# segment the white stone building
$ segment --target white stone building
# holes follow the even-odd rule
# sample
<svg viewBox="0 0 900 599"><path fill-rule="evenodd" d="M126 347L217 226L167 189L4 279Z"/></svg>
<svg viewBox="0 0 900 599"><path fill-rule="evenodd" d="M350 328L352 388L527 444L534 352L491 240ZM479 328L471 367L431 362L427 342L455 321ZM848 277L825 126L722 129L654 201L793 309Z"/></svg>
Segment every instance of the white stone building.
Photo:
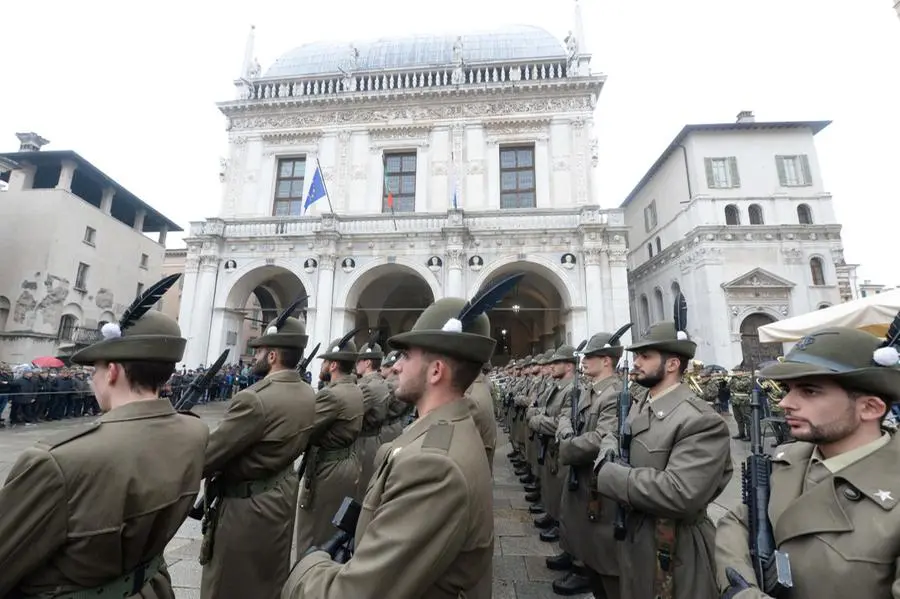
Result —
<svg viewBox="0 0 900 599"><path fill-rule="evenodd" d="M225 347L240 355L249 341L241 323L254 309L249 298L254 295L267 322L298 295L309 295L307 317L312 346L360 326L359 342L374 328L387 335L409 329L424 306L443 296L470 296L499 276L519 270L528 273L517 289L490 317L499 343L497 362L566 341L577 343L591 332L611 329L627 320L626 230L622 210L600 210L595 195L596 140L593 135L594 109L606 77L592 73L578 16L577 26L564 43L538 27L510 27L495 31L448 36L414 36L359 43L306 44L281 56L264 74L253 58L250 38L237 99L219 104L228 121L230 155L222 164L223 198L220 216L191 224L180 323L189 340L185 362L189 367L213 360ZM303 212L303 202L318 164L324 171L330 202L322 199Z"/></svg>
<svg viewBox="0 0 900 599"><path fill-rule="evenodd" d="M813 139L830 122L756 122L751 112L741 112L736 123L689 125L683 128L622 204L629 230L629 290L633 320L641 331L656 321L672 318L675 294L681 289L689 305L689 332L698 343L697 358L707 364L718 364L728 368L772 358L783 353L782 344L758 344L758 326L857 297L855 267L844 262L842 242L830 195L825 189Z"/></svg>
<svg viewBox="0 0 900 599"><path fill-rule="evenodd" d="M39 151L48 142L34 133L19 134L21 144L19 152L0 154L0 179L8 184L0 196L0 360L15 363L27 362L38 356L64 354L95 339L100 325L116 320L142 289L160 279L167 231L182 231L179 227L73 151ZM154 241L144 233L156 233Z"/></svg>

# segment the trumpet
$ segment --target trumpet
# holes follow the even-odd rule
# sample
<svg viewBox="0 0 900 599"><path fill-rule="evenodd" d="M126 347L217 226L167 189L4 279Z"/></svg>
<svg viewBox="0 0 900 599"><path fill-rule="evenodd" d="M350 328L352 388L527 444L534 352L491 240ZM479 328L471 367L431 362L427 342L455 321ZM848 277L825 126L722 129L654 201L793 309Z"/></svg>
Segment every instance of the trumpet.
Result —
<svg viewBox="0 0 900 599"><path fill-rule="evenodd" d="M703 397L703 391L695 375L690 374L686 377L688 383L695 395L699 397Z"/></svg>

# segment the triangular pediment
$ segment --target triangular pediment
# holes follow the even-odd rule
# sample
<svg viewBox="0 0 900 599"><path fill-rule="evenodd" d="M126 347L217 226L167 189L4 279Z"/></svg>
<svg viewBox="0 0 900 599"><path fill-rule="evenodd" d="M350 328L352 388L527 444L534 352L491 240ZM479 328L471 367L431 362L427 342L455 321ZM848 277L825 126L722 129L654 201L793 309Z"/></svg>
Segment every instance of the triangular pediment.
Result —
<svg viewBox="0 0 900 599"><path fill-rule="evenodd" d="M794 283L790 281L761 268L756 268L729 282L722 284L723 289L748 289L757 288L780 289L788 289L794 287Z"/></svg>

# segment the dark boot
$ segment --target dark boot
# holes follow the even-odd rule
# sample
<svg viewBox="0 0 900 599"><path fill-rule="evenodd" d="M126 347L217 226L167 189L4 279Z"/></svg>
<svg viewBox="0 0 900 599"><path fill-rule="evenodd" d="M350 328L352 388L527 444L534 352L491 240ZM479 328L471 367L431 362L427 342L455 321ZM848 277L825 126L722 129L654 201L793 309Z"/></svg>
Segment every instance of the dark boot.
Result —
<svg viewBox="0 0 900 599"><path fill-rule="evenodd" d="M539 537L541 541L546 542L555 542L559 540L559 528L554 525L553 527L540 533Z"/></svg>
<svg viewBox="0 0 900 599"><path fill-rule="evenodd" d="M547 529L553 527L556 523L554 519L548 514L544 514L534 520L534 524L537 528L542 529Z"/></svg>
<svg viewBox="0 0 900 599"><path fill-rule="evenodd" d="M511 459L511 460L515 459L519 457L519 455L518 451L514 450L507 454L507 458Z"/></svg>
<svg viewBox="0 0 900 599"><path fill-rule="evenodd" d="M590 591L590 581L587 577L570 571L566 576L556 580L552 584L553 592L559 595L568 596L576 595L586 593Z"/></svg>
<svg viewBox="0 0 900 599"><path fill-rule="evenodd" d="M541 497L541 496L540 492L536 491L534 492L530 492L525 495L525 500L529 502L536 502L540 501Z"/></svg>
<svg viewBox="0 0 900 599"><path fill-rule="evenodd" d="M525 467L524 466L517 468L513 471L516 476L523 476L527 474L529 474L529 470Z"/></svg>
<svg viewBox="0 0 900 599"><path fill-rule="evenodd" d="M533 474L527 474L527 475L520 477L519 480L522 483L527 485L535 482L535 478Z"/></svg>
<svg viewBox="0 0 900 599"><path fill-rule="evenodd" d="M554 556L546 558L546 565L548 569L556 571L563 571L570 570L573 566L572 556L565 552Z"/></svg>
<svg viewBox="0 0 900 599"><path fill-rule="evenodd" d="M539 492L540 490L540 485L536 483L525 484L524 489L525 491L530 493L535 492Z"/></svg>
<svg viewBox="0 0 900 599"><path fill-rule="evenodd" d="M546 511L543 505L539 503L535 503L528 507L529 513L534 514L542 514Z"/></svg>

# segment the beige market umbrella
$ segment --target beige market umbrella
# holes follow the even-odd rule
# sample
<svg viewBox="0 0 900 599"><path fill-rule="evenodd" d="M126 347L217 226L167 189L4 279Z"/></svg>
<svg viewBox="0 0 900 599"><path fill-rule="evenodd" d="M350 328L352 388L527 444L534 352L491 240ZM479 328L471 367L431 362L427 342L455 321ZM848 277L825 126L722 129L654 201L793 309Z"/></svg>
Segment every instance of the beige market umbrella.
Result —
<svg viewBox="0 0 900 599"><path fill-rule="evenodd" d="M776 322L758 328L760 342L786 342L795 341L818 329L831 326L841 326L864 330L878 336L884 336L891 322L900 310L900 288L830 307Z"/></svg>

